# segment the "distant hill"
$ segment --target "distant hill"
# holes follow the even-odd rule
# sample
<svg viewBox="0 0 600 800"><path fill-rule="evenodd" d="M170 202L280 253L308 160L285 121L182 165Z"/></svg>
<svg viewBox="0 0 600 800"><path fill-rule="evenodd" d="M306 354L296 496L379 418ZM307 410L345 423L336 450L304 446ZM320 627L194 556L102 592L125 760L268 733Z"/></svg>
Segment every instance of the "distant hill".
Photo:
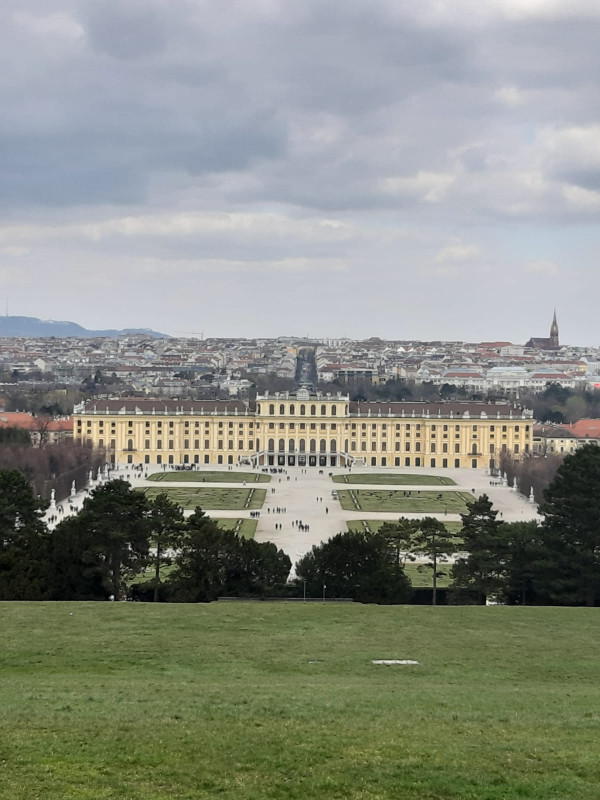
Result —
<svg viewBox="0 0 600 800"><path fill-rule="evenodd" d="M116 337L131 334L142 334L156 338L169 338L167 334L160 333L150 329L96 330L89 330L76 323L67 321L42 320L37 318L21 316L5 316L0 318L0 337L77 337L81 338L104 337Z"/></svg>

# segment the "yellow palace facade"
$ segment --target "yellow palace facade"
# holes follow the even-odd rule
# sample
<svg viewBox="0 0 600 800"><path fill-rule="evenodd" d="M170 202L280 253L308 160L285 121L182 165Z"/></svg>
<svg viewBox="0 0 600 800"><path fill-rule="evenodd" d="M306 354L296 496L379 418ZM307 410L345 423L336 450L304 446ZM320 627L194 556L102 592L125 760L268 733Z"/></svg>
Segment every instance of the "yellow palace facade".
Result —
<svg viewBox="0 0 600 800"><path fill-rule="evenodd" d="M349 396L318 393L302 389L296 392L259 395L254 403L239 401L193 401L128 398L91 400L74 408L74 438L107 451L109 460L114 464L189 465L231 465L243 463L256 467L271 466L331 467L358 464L381 467L480 468L497 466L502 452L508 452L517 458L531 451L533 434L532 411L518 409L509 403L498 404L475 402L350 402Z"/></svg>

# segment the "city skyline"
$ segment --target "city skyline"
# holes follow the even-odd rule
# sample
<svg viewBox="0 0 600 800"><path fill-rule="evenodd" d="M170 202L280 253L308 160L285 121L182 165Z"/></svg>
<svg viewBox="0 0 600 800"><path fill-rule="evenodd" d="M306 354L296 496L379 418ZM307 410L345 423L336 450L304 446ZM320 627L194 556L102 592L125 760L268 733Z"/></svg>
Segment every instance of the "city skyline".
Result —
<svg viewBox="0 0 600 800"><path fill-rule="evenodd" d="M111 0L97 5L78 0L57 0L50 10L41 0L7 1L0 11L3 68L0 179L0 279L13 314L77 321L89 328L149 327L174 335L205 331L205 336L355 338L525 342L532 336L548 336L550 310L556 307L563 341L575 345L596 344L595 297L599 289L600 123L597 112L600 8L588 0L508 0L402 3L381 0L343 4L311 0L300 6L279 0L199 6L180 0Z"/></svg>

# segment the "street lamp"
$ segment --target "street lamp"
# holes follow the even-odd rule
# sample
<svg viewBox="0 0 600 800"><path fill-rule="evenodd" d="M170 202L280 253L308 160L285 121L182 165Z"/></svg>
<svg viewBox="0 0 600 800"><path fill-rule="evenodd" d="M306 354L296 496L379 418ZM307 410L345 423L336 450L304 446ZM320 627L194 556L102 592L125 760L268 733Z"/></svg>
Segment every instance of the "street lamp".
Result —
<svg viewBox="0 0 600 800"><path fill-rule="evenodd" d="M323 603L325 603L326 588L326 584L324 582L323 587Z"/></svg>

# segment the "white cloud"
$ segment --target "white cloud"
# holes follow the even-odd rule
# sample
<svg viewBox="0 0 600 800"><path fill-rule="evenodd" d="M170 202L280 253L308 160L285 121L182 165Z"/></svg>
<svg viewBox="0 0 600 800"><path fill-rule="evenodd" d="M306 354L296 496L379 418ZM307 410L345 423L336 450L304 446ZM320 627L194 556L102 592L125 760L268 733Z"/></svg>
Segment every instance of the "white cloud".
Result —
<svg viewBox="0 0 600 800"><path fill-rule="evenodd" d="M380 188L385 192L399 197L414 198L429 203L439 203L445 196L455 180L455 175L448 173L440 173L425 171L419 171L416 175L407 177L402 176L385 178L380 183Z"/></svg>
<svg viewBox="0 0 600 800"><path fill-rule="evenodd" d="M15 25L31 35L45 39L52 38L75 41L82 40L86 36L83 27L71 16L62 12L58 12L47 15L38 15L25 11L17 11L12 16L12 20Z"/></svg>
<svg viewBox="0 0 600 800"><path fill-rule="evenodd" d="M450 263L454 264L470 262L481 257L482 251L478 245L472 244L465 244L459 239L451 239L438 253L435 258L435 261L440 264L446 264Z"/></svg>
<svg viewBox="0 0 600 800"><path fill-rule="evenodd" d="M600 207L600 192L590 190L577 186L563 186L563 193L568 205L577 211L588 212L597 212Z"/></svg>
<svg viewBox="0 0 600 800"><path fill-rule="evenodd" d="M504 86L497 90L494 94L495 99L502 104L511 107L518 107L524 105L526 101L526 95L518 87L512 86Z"/></svg>

